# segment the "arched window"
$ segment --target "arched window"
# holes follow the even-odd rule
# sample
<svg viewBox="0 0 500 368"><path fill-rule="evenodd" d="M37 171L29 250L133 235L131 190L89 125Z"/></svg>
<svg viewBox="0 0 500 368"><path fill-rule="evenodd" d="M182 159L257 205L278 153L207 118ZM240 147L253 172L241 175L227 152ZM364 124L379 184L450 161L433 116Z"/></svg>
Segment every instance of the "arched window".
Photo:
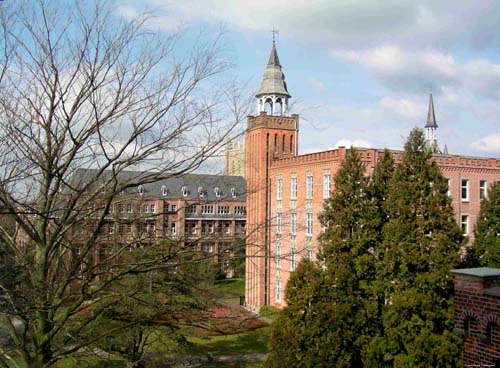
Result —
<svg viewBox="0 0 500 368"><path fill-rule="evenodd" d="M489 322L486 328L486 342L489 344L493 344L494 342L495 332L497 331L498 327L498 325L494 322Z"/></svg>
<svg viewBox="0 0 500 368"><path fill-rule="evenodd" d="M286 153L286 138L285 134L283 134L282 139L282 153Z"/></svg>
<svg viewBox="0 0 500 368"><path fill-rule="evenodd" d="M264 110L268 115L272 115L273 111L273 107L272 100L269 98L265 100L264 106Z"/></svg>
<svg viewBox="0 0 500 368"><path fill-rule="evenodd" d="M477 325L475 318L472 316L467 316L464 321L464 330L463 328L465 338L470 337L476 332L477 328L476 323Z"/></svg>
<svg viewBox="0 0 500 368"><path fill-rule="evenodd" d="M294 152L293 147L294 149L293 140L293 135L291 135L290 138L290 153L293 154L294 154Z"/></svg>
<svg viewBox="0 0 500 368"><path fill-rule="evenodd" d="M278 98L276 101L274 108L274 115L282 115L282 102L281 98Z"/></svg>
<svg viewBox="0 0 500 368"><path fill-rule="evenodd" d="M274 151L277 155L278 151L278 136L276 133L274 136Z"/></svg>

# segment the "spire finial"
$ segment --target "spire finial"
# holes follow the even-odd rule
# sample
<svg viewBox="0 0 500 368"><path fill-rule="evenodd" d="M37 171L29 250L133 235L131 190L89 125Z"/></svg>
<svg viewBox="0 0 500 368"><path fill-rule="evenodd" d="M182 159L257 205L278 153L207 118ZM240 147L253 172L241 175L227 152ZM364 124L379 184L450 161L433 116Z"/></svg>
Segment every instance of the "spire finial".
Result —
<svg viewBox="0 0 500 368"><path fill-rule="evenodd" d="M277 30L274 26L272 30L273 38L273 47L275 44L275 36L279 34L279 30Z"/></svg>

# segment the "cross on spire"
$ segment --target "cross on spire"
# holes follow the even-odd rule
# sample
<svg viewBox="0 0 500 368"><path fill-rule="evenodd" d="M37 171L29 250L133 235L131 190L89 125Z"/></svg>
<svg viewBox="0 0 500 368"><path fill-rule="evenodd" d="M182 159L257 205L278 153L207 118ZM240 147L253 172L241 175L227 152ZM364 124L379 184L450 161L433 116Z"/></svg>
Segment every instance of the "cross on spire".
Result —
<svg viewBox="0 0 500 368"><path fill-rule="evenodd" d="M278 30L273 27L272 31L273 37L273 46L275 43L275 37L278 33L279 35L279 30Z"/></svg>

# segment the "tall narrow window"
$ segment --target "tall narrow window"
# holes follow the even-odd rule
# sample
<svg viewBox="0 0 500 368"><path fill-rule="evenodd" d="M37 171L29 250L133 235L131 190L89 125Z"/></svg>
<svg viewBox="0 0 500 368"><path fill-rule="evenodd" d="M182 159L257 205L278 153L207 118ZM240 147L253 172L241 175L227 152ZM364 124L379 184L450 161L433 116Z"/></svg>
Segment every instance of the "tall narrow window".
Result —
<svg viewBox="0 0 500 368"><path fill-rule="evenodd" d="M479 196L480 200L487 198L487 181L485 180L480 180L479 183Z"/></svg>
<svg viewBox="0 0 500 368"><path fill-rule="evenodd" d="M283 215L281 212L278 212L276 218L276 234L282 234Z"/></svg>
<svg viewBox="0 0 500 368"><path fill-rule="evenodd" d="M291 244L290 253L290 261L289 265L290 267L290 271L294 271L296 267L296 253L295 244L293 243Z"/></svg>
<svg viewBox="0 0 500 368"><path fill-rule="evenodd" d="M274 151L276 155L278 152L278 136L276 133L274 136Z"/></svg>
<svg viewBox="0 0 500 368"><path fill-rule="evenodd" d="M283 190L283 180L282 178L278 178L277 181L277 188L276 199L278 200L282 200Z"/></svg>
<svg viewBox="0 0 500 368"><path fill-rule="evenodd" d="M312 199L313 197L313 177L312 173L308 173L306 177L306 199Z"/></svg>
<svg viewBox="0 0 500 368"><path fill-rule="evenodd" d="M294 149L293 140L293 135L291 135L290 138L290 154L294 154L294 152L293 147Z"/></svg>
<svg viewBox="0 0 500 368"><path fill-rule="evenodd" d="M451 192L452 184L451 179L447 178L449 179L445 179L447 180L447 194L450 198L451 196Z"/></svg>
<svg viewBox="0 0 500 368"><path fill-rule="evenodd" d="M281 246L282 245L278 244L276 246L276 251L275 256L276 256L275 260L276 264L276 268L280 269L282 264L281 253Z"/></svg>
<svg viewBox="0 0 500 368"><path fill-rule="evenodd" d="M290 216L290 233L293 235L295 235L297 230L297 213L291 213Z"/></svg>
<svg viewBox="0 0 500 368"><path fill-rule="evenodd" d="M467 215L461 215L461 226L462 232L464 236L468 236L469 234L469 216Z"/></svg>
<svg viewBox="0 0 500 368"><path fill-rule="evenodd" d="M311 213L307 213L306 216L306 235L311 236L313 233L313 214Z"/></svg>
<svg viewBox="0 0 500 368"><path fill-rule="evenodd" d="M278 277L276 277L276 281L275 292L276 303L281 303L281 296L282 292L281 279Z"/></svg>
<svg viewBox="0 0 500 368"><path fill-rule="evenodd" d="M291 180L291 194L290 198L293 200L297 199L297 192L298 188L297 177L292 177Z"/></svg>
<svg viewBox="0 0 500 368"><path fill-rule="evenodd" d="M467 179L462 179L461 182L461 200L464 202L469 201L469 180Z"/></svg>
<svg viewBox="0 0 500 368"><path fill-rule="evenodd" d="M282 153L286 153L286 138L285 134L283 134L282 139Z"/></svg>
<svg viewBox="0 0 500 368"><path fill-rule="evenodd" d="M323 199L327 199L330 197L331 189L331 176L330 172L325 172L323 176Z"/></svg>

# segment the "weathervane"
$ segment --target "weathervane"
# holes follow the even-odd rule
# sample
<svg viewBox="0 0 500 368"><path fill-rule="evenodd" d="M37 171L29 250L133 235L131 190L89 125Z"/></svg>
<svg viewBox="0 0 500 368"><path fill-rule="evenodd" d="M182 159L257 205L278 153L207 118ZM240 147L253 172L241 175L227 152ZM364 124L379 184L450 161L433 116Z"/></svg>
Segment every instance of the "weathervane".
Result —
<svg viewBox="0 0 500 368"><path fill-rule="evenodd" d="M278 30L273 27L272 31L273 37L273 46L275 43L275 37L278 33L279 35L279 30Z"/></svg>

